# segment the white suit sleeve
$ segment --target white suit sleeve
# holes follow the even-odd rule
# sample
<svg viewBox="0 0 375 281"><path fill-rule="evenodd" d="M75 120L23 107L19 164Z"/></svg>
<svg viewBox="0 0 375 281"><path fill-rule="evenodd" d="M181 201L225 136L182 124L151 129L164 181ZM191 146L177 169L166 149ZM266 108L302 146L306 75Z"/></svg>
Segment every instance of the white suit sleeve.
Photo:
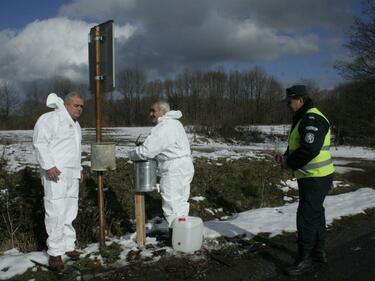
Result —
<svg viewBox="0 0 375 281"><path fill-rule="evenodd" d="M166 126L161 126L153 129L150 135L146 138L145 142L134 150L129 152L128 155L131 160L143 160L155 158L159 154L171 145L174 141L176 136L175 130Z"/></svg>
<svg viewBox="0 0 375 281"><path fill-rule="evenodd" d="M37 155L37 159L39 164L42 169L47 170L55 166L55 163L51 152L49 148L49 144L52 137L53 131L46 126L48 125L44 122L40 122L42 123L37 122L34 129L33 136L33 145L36 151Z"/></svg>
<svg viewBox="0 0 375 281"><path fill-rule="evenodd" d="M84 170L83 169L83 168L81 164L82 152L82 131L80 126L79 129L79 134L80 138L79 145L79 155L80 171Z"/></svg>

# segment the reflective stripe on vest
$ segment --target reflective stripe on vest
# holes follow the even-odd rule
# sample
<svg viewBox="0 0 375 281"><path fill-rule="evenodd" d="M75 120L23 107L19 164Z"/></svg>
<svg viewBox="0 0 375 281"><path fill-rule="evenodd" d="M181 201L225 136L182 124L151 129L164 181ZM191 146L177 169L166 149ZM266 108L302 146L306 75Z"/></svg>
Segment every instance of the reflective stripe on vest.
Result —
<svg viewBox="0 0 375 281"><path fill-rule="evenodd" d="M298 179L300 178L313 177L320 177L328 175L333 173L334 171L333 163L329 149L330 149L330 128L325 137L324 142L319 154L307 164L299 169L293 172L295 177ZM298 130L301 120L299 120L297 124L289 134L288 144L289 148L288 152L289 156L291 154L300 147L300 135ZM305 114L314 113L323 117L328 121L326 117L316 108L310 108Z"/></svg>

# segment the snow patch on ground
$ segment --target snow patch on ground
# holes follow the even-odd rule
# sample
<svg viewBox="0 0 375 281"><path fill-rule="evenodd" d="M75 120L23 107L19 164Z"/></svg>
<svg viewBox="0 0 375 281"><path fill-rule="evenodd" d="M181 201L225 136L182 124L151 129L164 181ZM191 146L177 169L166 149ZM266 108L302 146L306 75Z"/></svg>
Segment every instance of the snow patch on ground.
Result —
<svg viewBox="0 0 375 281"><path fill-rule="evenodd" d="M253 143L246 145L234 145L218 142L189 133L188 136L191 144L192 154L193 158L200 158L204 157L213 160L224 158L228 160L234 160L242 158L255 159L264 159L269 152L278 153L283 153L287 146L286 141L272 141L268 140L263 143ZM32 146L32 130L16 130L12 131L0 131L0 158L2 154L8 162L7 169L12 172L18 171L27 166L33 168L37 167L36 155ZM127 152L133 148L135 141L140 134L143 139L150 133L151 127L121 127L119 128L103 128L103 142L108 140L116 142L116 157L121 158L127 158ZM375 159L375 150L364 147L338 146L333 146L331 151L334 158L350 158L349 163L344 163L342 159L334 159L334 163L338 166L338 172L342 173L358 169L345 166L348 164L355 163L355 159L359 160L363 159L367 160L371 160ZM264 133L270 135L275 134L286 135L289 125L276 125L274 126L249 126L250 129L257 129ZM82 128L83 138L83 144L82 149L84 155L90 155L90 143L95 141L95 130L92 128ZM90 162L85 160L83 164L89 166Z"/></svg>
<svg viewBox="0 0 375 281"><path fill-rule="evenodd" d="M5 252L0 256L0 280L5 280L11 278L16 275L22 274L27 271L27 269L35 267L35 264L31 261L33 260L42 264L48 264L48 254L45 252L36 252L24 253L20 252L16 249L12 249Z"/></svg>
<svg viewBox="0 0 375 281"><path fill-rule="evenodd" d="M250 238L259 233L269 233L273 236L280 234L284 231L290 232L296 230L295 221L298 202L295 202L278 207L255 209L235 214L231 217L223 221L215 220L204 222L204 237L213 239L221 236L232 237L244 234ZM338 195L327 196L325 202L327 224L331 224L333 220L345 216L361 213L366 209L375 207L375 190L370 188L361 188L356 191ZM29 268L34 268L35 264L30 260L34 260L42 264L48 264L48 255L44 252L40 252L22 253L14 249L0 254L0 279L3 280L25 272ZM107 241L107 245L116 242L122 247L121 259L117 264L122 265L128 264L126 259L130 251L139 251L136 242L136 233L131 233L124 236L116 238L112 238ZM92 259L96 259L103 261L99 254L99 245L96 243L89 245L81 251L85 257L88 253ZM160 224L160 218L156 218L148 221L147 228L149 231L159 229L167 232L168 226L163 220ZM162 248L144 248L141 254L142 258L152 257L155 262L159 257L154 257L153 252ZM147 237L146 244L157 245L156 239L151 237ZM169 247L164 247L167 253L179 254ZM217 209L209 211L221 211Z"/></svg>
<svg viewBox="0 0 375 281"><path fill-rule="evenodd" d="M196 197L191 197L190 199L197 202L205 200L206 198L202 196L194 196Z"/></svg>
<svg viewBox="0 0 375 281"><path fill-rule="evenodd" d="M335 166L335 172L341 174L347 173L352 171L356 171L365 172L365 170L360 168L347 167L343 166Z"/></svg>
<svg viewBox="0 0 375 281"><path fill-rule="evenodd" d="M204 235L207 238L215 238L222 236L232 237L244 234L249 238L259 233L269 233L273 236L280 234L284 231L289 232L296 231L296 225L295 225L298 202L278 207L257 209L251 210L236 214L230 219L226 221L209 221L205 222ZM327 224L331 224L333 220L345 216L361 213L366 209L375 207L375 190L370 188L363 188L356 191L348 193L326 197L325 204Z"/></svg>
<svg viewBox="0 0 375 281"><path fill-rule="evenodd" d="M280 180L280 185L276 186L283 191L285 193L292 189L293 190L298 190L298 184L296 179L290 179L292 180L285 180L287 181Z"/></svg>
<svg viewBox="0 0 375 281"><path fill-rule="evenodd" d="M370 148L365 147L351 146L332 146L330 150L333 158L354 158L359 159L374 160L375 158L375 150Z"/></svg>

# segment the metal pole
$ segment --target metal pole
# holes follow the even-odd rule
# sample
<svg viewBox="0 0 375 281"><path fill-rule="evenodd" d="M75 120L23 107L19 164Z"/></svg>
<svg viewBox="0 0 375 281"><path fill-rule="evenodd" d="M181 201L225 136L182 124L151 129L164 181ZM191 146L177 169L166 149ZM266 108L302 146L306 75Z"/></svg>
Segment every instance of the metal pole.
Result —
<svg viewBox="0 0 375 281"><path fill-rule="evenodd" d="M96 142L100 144L102 135L101 130L101 82L100 75L101 77L100 70L100 27L96 25L95 30L95 88L96 122ZM98 188L98 194L99 216L99 234L100 248L105 248L105 228L104 205L103 180L103 172L97 172Z"/></svg>

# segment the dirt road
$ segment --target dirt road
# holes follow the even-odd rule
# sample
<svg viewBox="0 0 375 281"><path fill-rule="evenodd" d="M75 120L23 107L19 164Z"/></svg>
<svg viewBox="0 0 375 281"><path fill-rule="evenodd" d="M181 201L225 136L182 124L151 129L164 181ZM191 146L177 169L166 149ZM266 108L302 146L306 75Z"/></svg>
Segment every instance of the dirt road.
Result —
<svg viewBox="0 0 375 281"><path fill-rule="evenodd" d="M333 224L329 229L327 248L329 263L322 266L317 264L314 272L298 277L289 277L285 275L284 268L293 262L293 257L296 251L295 242L295 234L286 234L270 239L260 235L248 244L239 239L225 242L226 246L221 249L210 253L203 251L194 256L174 257L164 257L156 263L149 264L135 263L129 266L115 270L94 278L89 278L85 280L126 280L130 281L137 280L147 281L176 280L240 281L261 280L331 280L337 281L345 280L368 281L375 280L375 209L371 209L366 213L343 219Z"/></svg>

